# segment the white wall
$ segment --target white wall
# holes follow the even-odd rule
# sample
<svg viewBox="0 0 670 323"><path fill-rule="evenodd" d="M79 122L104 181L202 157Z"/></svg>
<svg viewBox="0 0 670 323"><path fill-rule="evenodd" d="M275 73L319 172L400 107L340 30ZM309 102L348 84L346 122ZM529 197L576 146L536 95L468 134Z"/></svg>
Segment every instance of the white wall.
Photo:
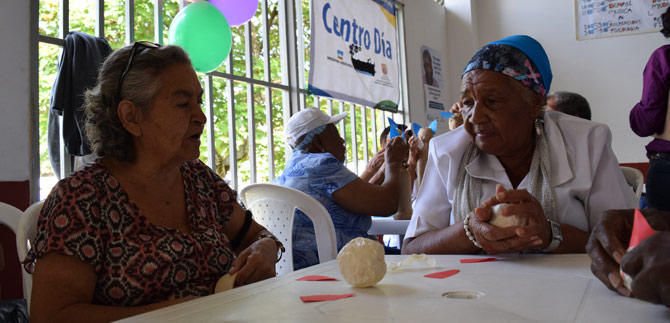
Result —
<svg viewBox="0 0 670 323"><path fill-rule="evenodd" d="M548 52L554 74L552 89L580 92L591 102L594 120L608 124L613 132L613 146L620 162L633 162L646 161L643 148L649 139L636 137L628 128L628 111L639 100L641 92L641 74L650 52L666 42L660 33L634 35L583 41L575 41L574 0L445 0L447 11L430 0L405 0L405 35L406 41L410 115L412 121L425 120L421 75L420 46L425 45L443 52L445 87L445 105L449 106L457 97L461 70L475 50L486 43L513 34L528 34L538 39ZM3 0L0 12L0 75L0 181L21 181L29 179L30 161L30 104L29 0Z"/></svg>
<svg viewBox="0 0 670 323"><path fill-rule="evenodd" d="M553 73L553 81L550 90L563 90L577 92L585 96L589 100L593 114L592 119L609 125L613 135L613 148L620 162L646 162L644 146L650 139L637 137L629 128L628 114L633 105L640 99L642 86L642 72L649 56L654 49L667 42L659 32L580 41L576 41L574 0L479 0L473 1L463 0L458 3L472 3L473 21L475 25L477 48L489 42L514 34L527 34L537 39L544 47L549 57ZM449 47L459 47L467 43L467 39L456 37L449 37ZM469 55L449 58L461 62L459 66L453 66L452 71L462 69L469 59ZM454 21L450 19L448 28L459 27Z"/></svg>
<svg viewBox="0 0 670 323"><path fill-rule="evenodd" d="M29 179L30 161L30 86L29 23L29 0L3 0L0 11L0 42L1 46L0 54L0 181L24 181Z"/></svg>
<svg viewBox="0 0 670 323"><path fill-rule="evenodd" d="M421 47L424 45L442 53L442 62L447 62L448 52L447 39L445 31L447 30L446 9L431 0L405 0L404 14L405 30L405 42L409 104L410 110L410 121L422 124L426 124L426 115L423 89ZM449 64L442 63L444 78L451 73ZM451 87L448 80L447 84L443 84L443 90L449 91ZM447 106L451 105L447 95L442 103Z"/></svg>

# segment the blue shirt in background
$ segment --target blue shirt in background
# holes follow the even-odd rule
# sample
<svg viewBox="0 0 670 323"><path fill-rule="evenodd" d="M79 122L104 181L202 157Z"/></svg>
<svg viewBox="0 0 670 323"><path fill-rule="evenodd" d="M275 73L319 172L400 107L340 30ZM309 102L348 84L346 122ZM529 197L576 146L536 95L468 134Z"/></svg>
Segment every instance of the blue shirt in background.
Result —
<svg viewBox="0 0 670 323"><path fill-rule="evenodd" d="M312 153L299 150L294 152L282 175L273 180L275 184L290 187L301 191L313 197L321 203L331 215L336 234L338 251L348 242L357 237L368 237L367 232L371 225L371 217L347 211L340 207L332 198L332 193L343 187L359 177L348 169L330 153ZM312 221L303 213L298 211L295 215L292 238L294 271L303 268L319 263L317 247ZM366 202L361 198L362 203Z"/></svg>

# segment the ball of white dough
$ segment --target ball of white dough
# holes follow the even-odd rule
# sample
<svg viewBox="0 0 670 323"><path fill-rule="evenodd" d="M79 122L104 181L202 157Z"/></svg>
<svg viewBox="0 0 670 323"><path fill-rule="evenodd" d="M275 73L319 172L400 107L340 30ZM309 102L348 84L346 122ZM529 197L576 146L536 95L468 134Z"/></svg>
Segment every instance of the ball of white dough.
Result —
<svg viewBox="0 0 670 323"><path fill-rule="evenodd" d="M527 217L521 217L517 215L503 216L502 213L502 208L512 204L496 204L492 209L492 216L489 222L491 224L499 227L522 226L527 225Z"/></svg>
<svg viewBox="0 0 670 323"><path fill-rule="evenodd" d="M370 239L358 237L352 240L343 247L338 254L337 261L340 272L347 283L355 287L366 287L373 286L383 278L386 272L386 264L384 260L384 247L378 242Z"/></svg>

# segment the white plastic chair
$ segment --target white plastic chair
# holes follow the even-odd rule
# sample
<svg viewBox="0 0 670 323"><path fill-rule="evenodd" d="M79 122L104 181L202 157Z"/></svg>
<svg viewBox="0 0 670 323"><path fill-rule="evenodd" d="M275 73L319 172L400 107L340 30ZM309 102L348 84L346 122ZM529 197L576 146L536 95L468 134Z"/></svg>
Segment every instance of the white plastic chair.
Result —
<svg viewBox="0 0 670 323"><path fill-rule="evenodd" d="M320 263L335 259L337 255L337 248L335 232L331 217L323 205L312 197L300 191L287 187L266 183L250 184L240 191L240 197L243 203L253 214L255 220L266 228L281 240L287 250L281 260L276 266L276 270L279 275L293 271L292 242L292 235L293 221L295 210L299 209L309 217L314 226L319 259Z"/></svg>
<svg viewBox="0 0 670 323"><path fill-rule="evenodd" d="M620 166L621 170L623 173L627 183L631 186L637 198L638 205L642 193L644 181L644 176L640 170L630 167L624 166Z"/></svg>
<svg viewBox="0 0 670 323"><path fill-rule="evenodd" d="M19 258L23 261L27 255L30 248L35 238L37 231L37 223L44 201L40 201L31 205L21 216L18 225L18 229L16 233L16 242ZM30 307L30 300L32 285L32 275L28 273L22 268L22 272L24 292L24 298L26 299L29 309Z"/></svg>

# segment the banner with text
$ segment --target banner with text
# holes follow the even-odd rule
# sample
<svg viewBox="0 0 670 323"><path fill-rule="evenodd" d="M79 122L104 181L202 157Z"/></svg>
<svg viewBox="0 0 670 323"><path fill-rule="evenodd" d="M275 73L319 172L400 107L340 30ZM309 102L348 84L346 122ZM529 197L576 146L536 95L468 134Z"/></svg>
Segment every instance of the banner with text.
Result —
<svg viewBox="0 0 670 323"><path fill-rule="evenodd" d="M373 106L381 101L388 100L397 104L400 97L399 83L399 72L395 8L395 0L312 0L310 68L308 90L314 95L330 97L368 106Z"/></svg>
<svg viewBox="0 0 670 323"><path fill-rule="evenodd" d="M655 32L662 28L662 22L659 16L665 12L670 4L670 0L628 0L624 1L620 0L575 0L576 18L576 31L578 40L642 33Z"/></svg>

